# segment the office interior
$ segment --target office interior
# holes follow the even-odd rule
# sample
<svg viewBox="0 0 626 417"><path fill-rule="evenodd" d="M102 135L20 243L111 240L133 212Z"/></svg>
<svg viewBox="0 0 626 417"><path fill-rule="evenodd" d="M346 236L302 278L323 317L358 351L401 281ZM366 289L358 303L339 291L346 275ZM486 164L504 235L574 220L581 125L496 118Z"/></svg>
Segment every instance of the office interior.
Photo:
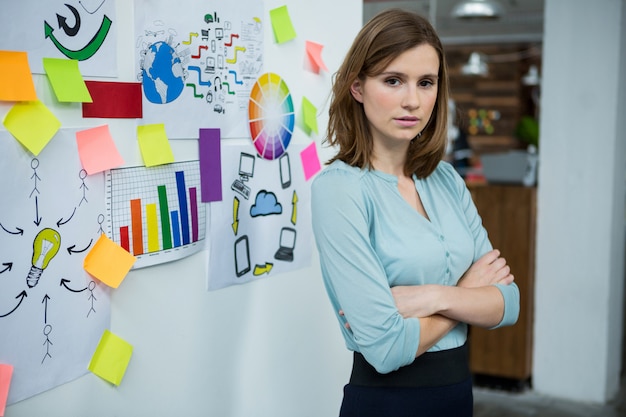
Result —
<svg viewBox="0 0 626 417"><path fill-rule="evenodd" d="M429 16L442 38L450 64L454 119L450 121L453 135L447 156L466 178L493 241L516 266L523 304L519 323L512 328L493 331L471 330L471 364L476 380L476 416L626 416L624 397L626 358L625 266L626 241L626 15L625 0L499 0L499 15L488 18L455 15L462 0L319 0L315 2L264 0L264 11L287 4L299 31L296 41L277 46L266 27L264 56L267 70L282 74L296 95L306 95L319 104L319 124L323 132L331 71L337 67L362 23L382 8L401 7ZM317 254L314 250L309 268L217 291L206 291L204 277L209 266L203 253L159 266L132 271L111 298L111 329L134 344L133 356L120 387L113 386L90 374L6 407L7 417L88 415L99 416L215 415L237 417L336 416L351 366L351 355L346 351L321 282ZM306 38L325 44L324 57L330 71L314 76L302 70L301 48ZM119 81L135 81L132 49L118 40ZM133 31L133 2L115 0L121 39ZM65 124L84 126L84 121L68 106L51 106ZM176 158L195 158L197 150L191 140L173 143ZM134 142L117 142L129 165L142 162ZM133 121L111 121L112 133L131 137L136 129ZM47 104L54 102L42 77L35 80ZM311 139L296 129L294 143L308 143ZM332 151L319 146L320 160L328 159Z"/></svg>

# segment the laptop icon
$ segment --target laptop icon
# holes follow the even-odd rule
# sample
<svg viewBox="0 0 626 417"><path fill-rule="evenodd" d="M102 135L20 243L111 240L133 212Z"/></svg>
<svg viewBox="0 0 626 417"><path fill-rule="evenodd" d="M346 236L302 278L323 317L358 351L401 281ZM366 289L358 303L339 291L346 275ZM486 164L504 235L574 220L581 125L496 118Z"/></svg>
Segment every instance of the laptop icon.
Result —
<svg viewBox="0 0 626 417"><path fill-rule="evenodd" d="M293 251L295 247L296 235L296 230L292 228L288 227L283 227L280 232L279 247L274 256L274 258L278 260L289 261L289 262L293 261Z"/></svg>

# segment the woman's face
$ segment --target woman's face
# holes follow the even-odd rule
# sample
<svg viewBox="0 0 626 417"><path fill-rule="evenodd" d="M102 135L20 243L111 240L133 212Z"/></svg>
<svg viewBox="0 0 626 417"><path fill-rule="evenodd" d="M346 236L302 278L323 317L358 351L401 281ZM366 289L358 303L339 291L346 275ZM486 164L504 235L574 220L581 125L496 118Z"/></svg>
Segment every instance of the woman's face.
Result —
<svg viewBox="0 0 626 417"><path fill-rule="evenodd" d="M378 75L355 81L351 87L351 92L354 98L362 104L373 138L375 151L381 147L388 148L407 148L411 140L415 138L426 126L432 114L437 98L438 85L439 59L436 50L428 44L422 44L402 53L397 57Z"/></svg>

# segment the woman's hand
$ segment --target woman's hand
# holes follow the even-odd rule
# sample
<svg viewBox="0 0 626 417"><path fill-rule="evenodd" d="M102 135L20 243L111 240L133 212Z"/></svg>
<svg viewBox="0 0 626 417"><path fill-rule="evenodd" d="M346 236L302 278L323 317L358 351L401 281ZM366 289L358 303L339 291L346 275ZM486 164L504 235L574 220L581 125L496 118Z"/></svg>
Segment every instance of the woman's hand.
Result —
<svg viewBox="0 0 626 417"><path fill-rule="evenodd" d="M494 249L484 255L471 266L460 279L456 286L467 288L475 288L497 284L509 285L514 281L514 277L510 272L510 268L507 264L505 259L500 257L500 250Z"/></svg>

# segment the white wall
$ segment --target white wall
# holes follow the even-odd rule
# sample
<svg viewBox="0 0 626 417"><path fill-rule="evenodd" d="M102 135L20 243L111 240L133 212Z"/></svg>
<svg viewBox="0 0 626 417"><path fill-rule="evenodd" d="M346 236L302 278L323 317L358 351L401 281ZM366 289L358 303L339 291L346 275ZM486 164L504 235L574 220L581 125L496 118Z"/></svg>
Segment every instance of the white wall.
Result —
<svg viewBox="0 0 626 417"><path fill-rule="evenodd" d="M8 407L6 417L33 416L145 416L294 417L315 417L336 415L342 398L342 388L349 375L352 358L346 350L322 285L316 252L310 267L248 284L212 292L205 291L206 254L202 253L178 262L131 272L112 296L111 330L134 345L133 355L121 385L115 388L92 374ZM362 0L340 0L293 1L265 0L265 70L279 73L287 82L298 108L303 94L320 109L319 125L321 138L327 122L327 99L330 89L331 73L336 70L362 22ZM118 29L118 59L121 81L134 81L133 2L116 0ZM126 139L135 137L135 121L110 120L110 128L117 145L129 166L142 164L136 142ZM298 37L287 44L275 45L269 22L269 9L288 4ZM66 125L83 126L100 124L82 120L80 107L57 106L42 75L35 78L39 96ZM304 72L304 43L307 39L324 44L323 57L331 72L320 75ZM196 141L171 141L177 161L196 156ZM310 138L297 128L293 141L309 143Z"/></svg>
<svg viewBox="0 0 626 417"><path fill-rule="evenodd" d="M604 402L613 397L618 389L621 368L622 312L624 273L624 186L626 159L626 27L626 3L622 0L546 0L542 85L537 245L533 383L535 390L541 393L578 400Z"/></svg>

